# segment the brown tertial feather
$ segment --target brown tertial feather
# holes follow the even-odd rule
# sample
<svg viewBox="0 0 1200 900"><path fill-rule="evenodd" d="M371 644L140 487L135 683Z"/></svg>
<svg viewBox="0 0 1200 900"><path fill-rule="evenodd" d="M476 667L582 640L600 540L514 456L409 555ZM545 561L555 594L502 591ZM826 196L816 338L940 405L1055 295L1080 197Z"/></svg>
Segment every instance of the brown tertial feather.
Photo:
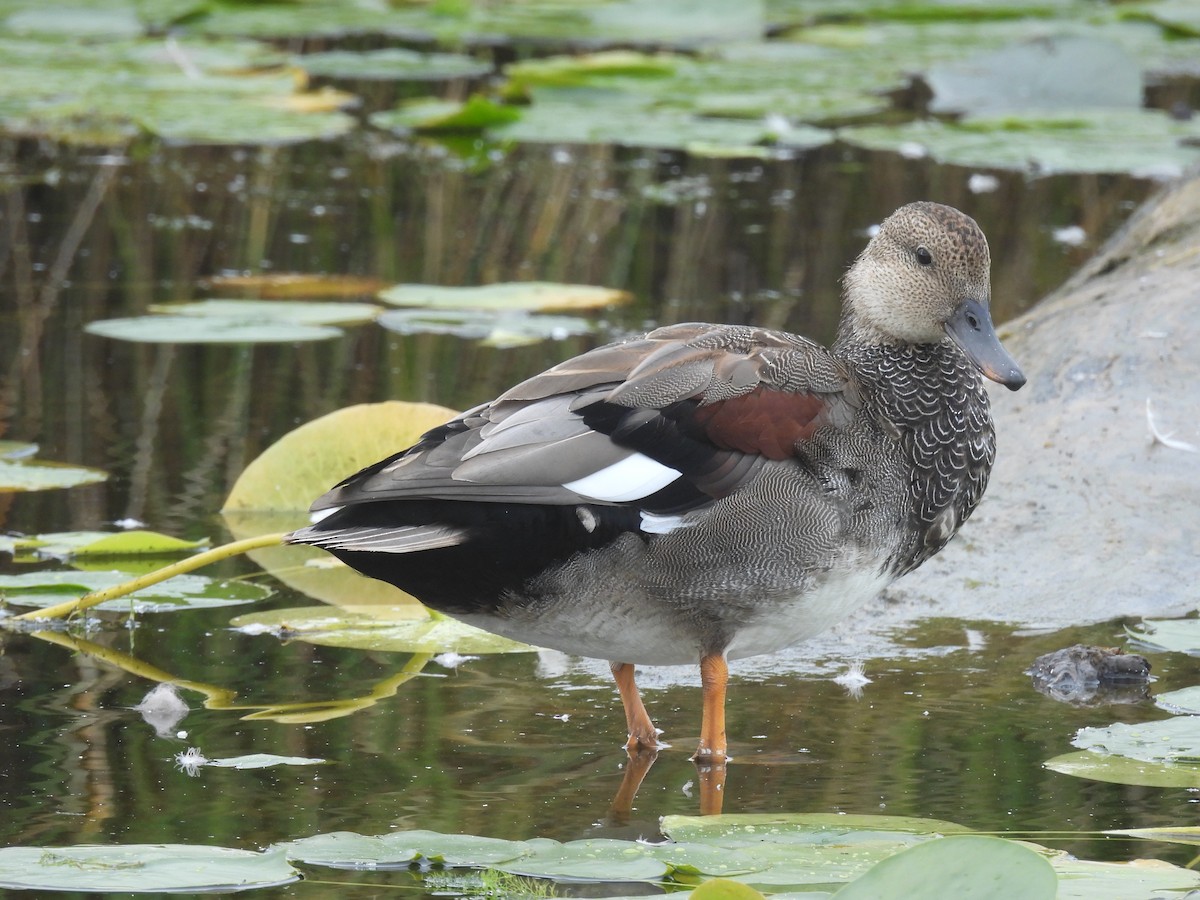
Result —
<svg viewBox="0 0 1200 900"><path fill-rule="evenodd" d="M826 420L827 402L819 395L771 390L761 386L744 395L697 407L692 416L711 442L721 448L759 454L773 460L781 460L793 456L798 443L809 439Z"/></svg>

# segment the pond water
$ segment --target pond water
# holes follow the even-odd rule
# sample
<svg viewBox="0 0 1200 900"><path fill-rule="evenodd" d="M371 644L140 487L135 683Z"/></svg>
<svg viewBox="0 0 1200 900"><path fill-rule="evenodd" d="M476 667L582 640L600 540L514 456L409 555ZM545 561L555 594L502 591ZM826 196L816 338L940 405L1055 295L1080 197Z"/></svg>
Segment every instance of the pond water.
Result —
<svg viewBox="0 0 1200 900"><path fill-rule="evenodd" d="M997 173L994 191L971 193L971 171L836 146L781 160L720 160L602 147L536 147L490 151L359 137L336 143L248 151L166 148L133 158L85 154L36 143L0 144L0 438L38 442L40 457L106 469L108 482L60 491L0 495L0 529L28 533L104 528L129 518L178 537L227 539L216 512L244 465L297 424L352 403L404 398L466 408L569 355L651 323L693 320L751 322L829 338L836 323L839 275L864 243L864 230L903 202L928 197L960 206L978 219L992 243L996 319L1010 319L1060 283L1153 187L1117 175L1043 178ZM620 703L604 669L549 654L491 656L438 666L389 688L410 660L404 654L330 648L230 630L237 608L142 616L133 624L109 614L87 636L51 639L0 632L0 845L183 842L250 848L324 832L418 828L516 839L656 836L660 815L698 812L696 768L686 759L699 729L699 684L690 670L648 676L645 700L673 748L660 755L628 812L612 810L625 761ZM1076 709L1035 693L1024 670L1038 654L1076 642L1120 644L1120 622L1045 635L943 620L923 623L901 639L903 656L862 660L869 682L858 696L832 680L855 660L800 647L776 667L769 659L734 671L728 721L733 758L723 800L725 812L845 812L936 817L990 832L1069 832L1054 844L1099 860L1160 856L1185 864L1187 850L1070 834L1193 821L1194 790L1136 787L1082 780L1044 769L1080 727L1161 717L1148 703ZM592 319L594 332L505 349L445 334L400 335L369 323L325 342L249 346L134 344L85 334L86 322L143 313L150 304L221 295L204 280L220 274L316 271L446 285L534 279L625 288L635 300ZM161 736L132 709L155 684L133 660L181 679L229 689L247 706L379 696L352 713L314 722L245 717L246 710L203 708L203 694L183 690L192 712ZM186 771L174 757L191 746L214 758L261 752L327 759L327 766ZM1156 691L1196 683L1200 663L1188 656L1155 656ZM345 876L336 896L376 896L379 883L416 886L408 873ZM313 604L241 560L223 569L272 587L271 608ZM276 893L307 897L333 892L325 873ZM1083 245L1063 243L1057 229L1082 227ZM1 556L0 571L29 571Z"/></svg>

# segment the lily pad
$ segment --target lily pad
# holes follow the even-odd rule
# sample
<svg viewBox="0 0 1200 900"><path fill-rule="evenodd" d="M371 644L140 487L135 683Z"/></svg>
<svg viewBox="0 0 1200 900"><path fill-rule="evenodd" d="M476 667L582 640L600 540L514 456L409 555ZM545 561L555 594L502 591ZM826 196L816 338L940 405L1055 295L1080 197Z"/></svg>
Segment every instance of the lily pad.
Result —
<svg viewBox="0 0 1200 900"><path fill-rule="evenodd" d="M487 75L493 70L490 63L461 54L445 53L425 53L397 48L387 48L379 50L358 52L340 51L307 54L293 57L293 64L312 75L344 79L407 81L438 81L459 78L479 78Z"/></svg>
<svg viewBox="0 0 1200 900"><path fill-rule="evenodd" d="M156 556L175 555L192 552L208 545L208 539L189 541L149 531L133 530L121 532L88 531L51 533L22 537L0 536L0 552L12 553L16 562L40 561L46 558L65 559L89 557L134 556Z"/></svg>
<svg viewBox="0 0 1200 900"><path fill-rule="evenodd" d="M1154 763L1182 763L1195 764L1200 775L1200 716L1178 716L1167 719L1141 723L1118 723L1105 727L1088 727L1080 729L1072 741L1073 745L1081 749L1123 756L1131 759Z"/></svg>
<svg viewBox="0 0 1200 900"><path fill-rule="evenodd" d="M600 309L629 302L633 296L625 291L597 286L561 284L542 282L509 282L470 287L447 287L431 285L409 284L396 285L379 293L378 298L394 306L465 310L517 310L539 312Z"/></svg>
<svg viewBox="0 0 1200 900"><path fill-rule="evenodd" d="M95 609L123 612L148 613L172 612L187 609L232 606L258 602L270 596L272 591L264 587L243 582L219 582L199 575L180 575L126 597L100 603ZM44 608L128 581L128 573L117 572L45 571L18 575L0 575L0 599L14 605Z"/></svg>
<svg viewBox="0 0 1200 900"><path fill-rule="evenodd" d="M1151 649L1179 652L1194 655L1200 655L1200 619L1152 620L1143 620L1141 630L1126 628L1126 635L1136 643Z"/></svg>
<svg viewBox="0 0 1200 900"><path fill-rule="evenodd" d="M372 296L385 286L383 282L376 278L364 276L286 272L276 272L245 275L214 275L202 280L207 288L249 297L269 299L274 298L284 299L357 297Z"/></svg>
<svg viewBox="0 0 1200 900"><path fill-rule="evenodd" d="M964 836L960 835L922 843L887 858L839 891L838 895L845 900L906 900L917 897L927 900L1009 900L1015 896L1025 900L1055 900L1058 888L1057 877L1049 862L1031 849L1013 841L981 835Z"/></svg>
<svg viewBox="0 0 1200 900"><path fill-rule="evenodd" d="M233 486L223 506L223 512L293 512L306 514L313 501L335 484L357 471L410 446L426 431L447 421L457 414L452 410L432 404L391 401L375 404L362 404L341 409L300 426L279 439L247 466Z"/></svg>
<svg viewBox="0 0 1200 900"><path fill-rule="evenodd" d="M1075 112L1032 111L969 117L956 124L925 120L897 126L874 125L842 129L837 135L847 143L872 149L897 151L910 155L927 155L940 162L967 167L1008 168L1040 174L1125 172L1145 177L1171 178L1200 159L1200 122L1180 122L1157 110L1108 110L1086 109Z"/></svg>
<svg viewBox="0 0 1200 900"><path fill-rule="evenodd" d="M413 617L420 607L398 607L391 610L359 607L360 612L352 612L342 608L322 606L268 611L240 616L230 622L232 628L255 633L270 633L288 640L300 640L318 645L406 653L432 653L453 652L472 655L502 653L533 652L536 648L489 633L449 618L431 617L425 612L420 619Z"/></svg>
<svg viewBox="0 0 1200 900"><path fill-rule="evenodd" d="M509 92L519 93L533 86L549 86L560 87L607 83L614 79L635 78L654 78L671 76L686 58L682 55L663 53L645 53L628 50L609 50L592 53L553 56L516 62L505 68Z"/></svg>
<svg viewBox="0 0 1200 900"><path fill-rule="evenodd" d="M464 102L445 100L417 100L408 102L395 109L372 114L369 121L376 127L402 133L413 131L421 133L465 133L478 132L515 121L521 117L521 111L514 107L498 103L478 95L474 95Z"/></svg>
<svg viewBox="0 0 1200 900"><path fill-rule="evenodd" d="M192 756L187 757L182 754L181 764L197 767L231 768L240 770L265 768L277 766L307 766L325 764L327 760L319 758L298 757L261 753L225 758L209 758L195 752Z"/></svg>
<svg viewBox="0 0 1200 900"><path fill-rule="evenodd" d="M0 887L14 889L95 892L157 892L236 891L284 885L299 880L299 874L287 861L285 852L278 848L259 852L216 847L175 844L132 845L91 845L68 847L0 847Z"/></svg>
<svg viewBox="0 0 1200 900"><path fill-rule="evenodd" d="M64 41L60 35L30 32L19 38L5 34L0 26L0 57L5 59L4 103L0 107L0 132L52 137L76 144L103 138L122 141L145 131L170 140L214 144L284 143L343 135L356 125L354 118L339 110L355 100L349 95L329 90L307 91L292 72L269 67L280 59L278 53L260 43L245 41L201 41L172 36L169 40L108 34L86 41ZM69 22L73 14L59 10L50 14Z"/></svg>
<svg viewBox="0 0 1200 900"><path fill-rule="evenodd" d="M1193 715L1200 714L1200 685L1162 693L1155 696L1155 704L1161 708L1173 714L1184 714Z"/></svg>
<svg viewBox="0 0 1200 900"><path fill-rule="evenodd" d="M398 334L442 334L478 341L485 346L504 348L526 346L546 340L562 340L573 335L586 334L596 330L590 321L576 317L539 315L502 311L438 309L400 309L382 313L377 320L379 325Z"/></svg>
<svg viewBox="0 0 1200 900"><path fill-rule="evenodd" d="M241 320L264 323L283 323L309 325L346 325L372 321L380 311L380 307L371 304L347 302L311 302L291 300L208 299L189 303L152 305L149 310L154 313L230 321Z"/></svg>
<svg viewBox="0 0 1200 900"><path fill-rule="evenodd" d="M528 842L533 852L514 861L493 864L496 869L518 875L578 880L634 882L652 882L662 880L669 872L671 867L647 852L646 848L634 842L605 839L592 839L561 843L541 840Z"/></svg>
<svg viewBox="0 0 1200 900"><path fill-rule="evenodd" d="M1151 762L1089 750L1083 750L1054 757L1044 763L1046 768L1064 774L1103 782L1166 788L1200 788L1200 765Z"/></svg>
<svg viewBox="0 0 1200 900"><path fill-rule="evenodd" d="M489 867L521 858L532 853L528 843L458 834L443 834L427 831L404 831L372 836L348 832L337 832L312 836L280 845L290 861L343 869L371 869L406 868L413 863L421 860L452 867Z"/></svg>
<svg viewBox="0 0 1200 900"><path fill-rule="evenodd" d="M302 324L293 322L256 320L244 315L221 316L150 315L137 317L95 321L84 327L88 333L107 338L142 343L183 344L225 343L249 344L262 343L296 343L332 339L344 333L336 327Z"/></svg>
<svg viewBox="0 0 1200 900"><path fill-rule="evenodd" d="M44 461L33 461L16 464L0 461L0 492L17 492L61 489L102 482L108 479L108 474L100 470Z"/></svg>
<svg viewBox="0 0 1200 900"><path fill-rule="evenodd" d="M730 814L698 817L671 815L663 817L660 826L664 834L677 841L706 841L729 846L731 842L759 842L782 838L806 843L818 843L856 833L902 833L922 835L937 835L970 833L971 829L948 821L914 817L824 814Z"/></svg>

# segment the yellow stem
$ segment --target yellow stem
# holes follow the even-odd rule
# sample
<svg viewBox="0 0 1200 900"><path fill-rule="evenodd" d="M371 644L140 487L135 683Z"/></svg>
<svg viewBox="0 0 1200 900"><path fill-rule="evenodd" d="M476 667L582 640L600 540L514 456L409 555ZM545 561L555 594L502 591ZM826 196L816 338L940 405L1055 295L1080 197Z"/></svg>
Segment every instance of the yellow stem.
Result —
<svg viewBox="0 0 1200 900"><path fill-rule="evenodd" d="M88 593L77 599L65 602L46 608L33 610L14 617L18 620L36 620L61 618L92 607L108 600L119 598L173 577L222 560L260 548L280 545L286 533L274 533L224 544L118 585L105 589Z"/></svg>

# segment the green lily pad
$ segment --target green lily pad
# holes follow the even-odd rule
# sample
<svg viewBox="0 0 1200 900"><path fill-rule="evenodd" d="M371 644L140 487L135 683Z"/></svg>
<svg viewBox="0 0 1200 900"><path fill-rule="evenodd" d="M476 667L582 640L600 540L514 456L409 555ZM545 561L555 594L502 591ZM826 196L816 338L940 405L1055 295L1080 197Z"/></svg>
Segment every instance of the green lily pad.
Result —
<svg viewBox="0 0 1200 900"><path fill-rule="evenodd" d="M133 530L121 532L102 532L96 531L62 532L20 537L0 536L0 551L12 553L16 562L38 561L48 557L60 559L123 556L154 556L175 555L192 552L208 545L208 539L189 541L149 531Z"/></svg>
<svg viewBox="0 0 1200 900"><path fill-rule="evenodd" d="M925 900L1008 900L1018 896L1024 900L1055 900L1058 887L1056 874L1048 861L1033 850L1013 841L981 835L959 835L922 843L887 858L837 892L845 900L908 900L917 896Z"/></svg>
<svg viewBox="0 0 1200 900"><path fill-rule="evenodd" d="M369 121L376 127L396 132L447 133L477 132L518 120L522 114L517 108L498 103L478 95L474 95L464 102L441 100L417 100L408 102L395 109L372 114Z"/></svg>
<svg viewBox="0 0 1200 900"><path fill-rule="evenodd" d="M488 75L493 70L490 63L461 54L445 53L424 53L397 48L361 52L341 51L308 54L293 57L293 64L312 75L345 79L412 81L438 81L459 78L476 78Z"/></svg>
<svg viewBox="0 0 1200 900"><path fill-rule="evenodd" d="M104 136L120 142L145 131L169 140L213 144L250 144L283 143L332 137L347 133L357 122L340 109L354 102L353 96L329 90L307 92L291 73L275 66L281 58L277 52L255 41L198 41L174 36L169 39L106 35L84 41L64 41L60 35L31 32L17 39L0 27L0 57L5 60L5 83L0 95L0 132L57 138L70 143L85 143ZM70 20L61 10L47 14Z"/></svg>
<svg viewBox="0 0 1200 900"><path fill-rule="evenodd" d="M143 343L183 344L220 343L252 344L257 343L295 343L331 339L341 336L343 332L335 327L283 321L266 321L256 320L246 315L237 314L225 316L207 315L157 315L96 321L84 326L88 333L112 339Z"/></svg>
<svg viewBox="0 0 1200 900"><path fill-rule="evenodd" d="M291 861L343 869L372 869L404 868L421 860L451 867L489 867L529 855L532 851L526 843L460 834L443 834L420 830L395 832L374 836L343 832L316 835L279 845Z"/></svg>
<svg viewBox="0 0 1200 900"><path fill-rule="evenodd" d="M1152 620L1143 620L1141 631L1126 627L1126 634L1133 642L1151 649L1179 652L1194 655L1200 655L1200 619Z"/></svg>
<svg viewBox="0 0 1200 900"><path fill-rule="evenodd" d="M443 334L480 342L484 345L502 348L526 346L548 340L561 340L573 335L591 333L595 327L588 320L575 317L538 315L481 310L401 309L382 313L377 320L381 327L400 334Z"/></svg>
<svg viewBox="0 0 1200 900"><path fill-rule="evenodd" d="M1142 78L1140 68L1132 57L1112 42L1085 36L1069 36L1014 43L968 61L935 66L924 76L934 94L929 107L936 113L955 112L969 115L1035 106L1040 109L1121 108L1136 110L1142 106Z"/></svg>
<svg viewBox="0 0 1200 900"><path fill-rule="evenodd" d="M1200 845L1200 827L1194 826L1168 826L1161 827L1122 829L1108 830L1104 833L1189 845Z"/></svg>
<svg viewBox="0 0 1200 900"><path fill-rule="evenodd" d="M256 852L228 848L174 844L134 845L91 845L67 847L0 847L0 887L14 889L95 892L163 892L232 891L278 886L299 880L299 874L288 862L282 848Z"/></svg>
<svg viewBox="0 0 1200 900"><path fill-rule="evenodd" d="M199 575L180 575L126 597L100 603L95 609L123 612L148 613L172 612L187 609L232 606L258 602L270 596L272 592L264 587L243 582L218 582ZM0 599L17 606L47 607L125 582L130 576L122 572L46 571L17 575L0 575Z"/></svg>
<svg viewBox="0 0 1200 900"><path fill-rule="evenodd" d="M320 645L390 652L484 654L533 652L536 648L489 633L449 618L424 616L414 619L414 609L410 607L371 609L359 606L357 612L338 607L322 606L267 611L238 616L230 622L231 627L253 633L270 633L289 640L299 640Z"/></svg>
<svg viewBox="0 0 1200 900"><path fill-rule="evenodd" d="M1200 685L1162 693L1155 696L1155 704L1161 708L1173 714L1184 714L1193 715L1200 714Z"/></svg>
<svg viewBox="0 0 1200 900"><path fill-rule="evenodd" d="M509 282L470 287L445 287L432 285L402 284L380 291L378 298L394 306L463 310L467 309L545 312L569 310L594 310L628 302L633 298L628 292L600 286L560 284L541 282Z"/></svg>
<svg viewBox="0 0 1200 900"><path fill-rule="evenodd" d="M222 321L244 320L263 323L274 322L308 325L347 325L369 322L379 314L381 308L372 304L348 302L323 302L291 300L208 299L201 301L178 304L157 304L150 307L151 313L216 319Z"/></svg>
<svg viewBox="0 0 1200 900"><path fill-rule="evenodd" d="M279 439L247 466L233 486L223 506L223 512L293 512L306 514L313 501L335 484L357 471L410 446L426 431L444 423L457 414L452 410L431 404L392 401L376 404L362 404L341 409L300 426Z"/></svg>
<svg viewBox="0 0 1200 900"><path fill-rule="evenodd" d="M760 892L742 883L724 878L716 878L705 882L693 890L690 895L690 900L765 900L764 895Z"/></svg>
<svg viewBox="0 0 1200 900"><path fill-rule="evenodd" d="M1089 750L1083 750L1054 757L1044 763L1046 768L1064 774L1103 782L1166 788L1200 788L1200 765L1151 762Z"/></svg>
<svg viewBox="0 0 1200 900"><path fill-rule="evenodd" d="M660 824L662 832L675 841L700 841L718 843L724 846L745 842L751 843L783 839L804 843L820 843L853 834L885 834L900 833L920 835L938 835L970 833L971 829L948 821L914 817L824 814L802 814L729 814L699 817L672 815L664 816Z"/></svg>
<svg viewBox="0 0 1200 900"><path fill-rule="evenodd" d="M1087 727L1079 730L1071 743L1078 748L1127 757L1131 759L1154 763L1195 763L1200 774L1200 716L1178 716L1167 719L1141 723L1118 723L1105 727Z"/></svg>
<svg viewBox="0 0 1200 900"><path fill-rule="evenodd" d="M686 56L666 53L645 53L627 50L609 50L593 53L553 56L516 62L504 68L510 90L521 91L531 86L552 86L557 87L604 83L615 78L653 78L670 76Z"/></svg>
<svg viewBox="0 0 1200 900"><path fill-rule="evenodd" d="M1074 112L1031 111L970 117L956 124L924 121L895 126L874 125L842 129L837 136L850 144L878 150L889 150L914 155L928 155L938 161L961 166L1016 169L1040 174L1125 172L1145 177L1172 178L1200 159L1200 122L1180 122L1157 110L1107 110L1087 109Z"/></svg>
<svg viewBox="0 0 1200 900"><path fill-rule="evenodd" d="M4 441L0 443L0 493L60 489L106 481L109 475L101 470L36 459L38 445L20 442Z"/></svg>
<svg viewBox="0 0 1200 900"><path fill-rule="evenodd" d="M1200 887L1200 874L1161 860L1139 859L1123 863L1080 860L1061 854L1052 858L1051 863L1058 878L1057 900L1129 900L1133 898L1163 898L1183 895Z"/></svg>
<svg viewBox="0 0 1200 900"><path fill-rule="evenodd" d="M541 840L527 842L533 852L514 861L495 863L495 868L515 875L583 880L632 882L654 882L663 879L671 869L668 865L650 854L645 848L634 842L605 839L591 839L563 843Z"/></svg>

